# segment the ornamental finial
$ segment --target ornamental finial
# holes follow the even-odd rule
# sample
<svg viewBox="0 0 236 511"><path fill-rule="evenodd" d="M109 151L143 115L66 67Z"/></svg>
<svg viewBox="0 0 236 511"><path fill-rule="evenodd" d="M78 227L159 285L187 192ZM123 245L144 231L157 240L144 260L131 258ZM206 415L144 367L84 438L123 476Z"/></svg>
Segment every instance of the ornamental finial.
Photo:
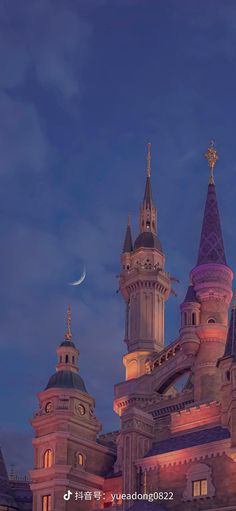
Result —
<svg viewBox="0 0 236 511"><path fill-rule="evenodd" d="M147 146L147 176L150 177L151 173L151 143L148 143Z"/></svg>
<svg viewBox="0 0 236 511"><path fill-rule="evenodd" d="M70 306L68 303L67 312L67 332L65 334L65 340L70 341L71 341L72 337L71 330L71 311Z"/></svg>
<svg viewBox="0 0 236 511"><path fill-rule="evenodd" d="M209 147L207 151L204 155L208 162L209 167L210 169L210 173L209 184L214 184L214 174L213 176L214 169L216 162L219 158L219 157L216 150L214 140L211 140Z"/></svg>

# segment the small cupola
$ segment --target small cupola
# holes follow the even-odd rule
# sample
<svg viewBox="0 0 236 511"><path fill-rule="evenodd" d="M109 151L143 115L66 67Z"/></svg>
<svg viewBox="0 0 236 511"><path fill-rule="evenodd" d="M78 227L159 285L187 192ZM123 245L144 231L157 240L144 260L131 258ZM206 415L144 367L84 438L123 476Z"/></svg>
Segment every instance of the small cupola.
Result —
<svg viewBox="0 0 236 511"><path fill-rule="evenodd" d="M190 283L188 287L186 295L184 300L180 307L181 309L181 328L192 326L194 327L199 325L200 319L200 304L197 299L194 287L190 281Z"/></svg>

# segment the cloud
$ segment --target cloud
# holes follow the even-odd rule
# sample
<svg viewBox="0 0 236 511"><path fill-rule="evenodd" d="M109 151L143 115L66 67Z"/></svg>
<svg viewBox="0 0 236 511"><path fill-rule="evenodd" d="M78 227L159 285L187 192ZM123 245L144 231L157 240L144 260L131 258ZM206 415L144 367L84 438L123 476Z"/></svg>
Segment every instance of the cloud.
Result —
<svg viewBox="0 0 236 511"><path fill-rule="evenodd" d="M54 90L58 90L65 98L71 98L80 93L81 77L81 67L87 55L89 41L91 34L91 27L79 16L78 12L71 10L67 3L50 0L33 0L20 3L15 0L11 2L3 1L0 10L0 61L1 71L0 86L10 88L19 86L25 81L30 70L34 71L39 82L43 86L51 86Z"/></svg>

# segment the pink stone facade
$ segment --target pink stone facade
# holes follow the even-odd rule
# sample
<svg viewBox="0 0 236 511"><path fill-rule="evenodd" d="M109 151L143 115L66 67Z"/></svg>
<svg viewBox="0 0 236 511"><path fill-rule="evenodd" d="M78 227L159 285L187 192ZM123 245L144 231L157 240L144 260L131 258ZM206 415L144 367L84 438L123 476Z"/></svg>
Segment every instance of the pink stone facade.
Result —
<svg viewBox="0 0 236 511"><path fill-rule="evenodd" d="M164 344L165 305L171 292L173 279L165 267L165 255L158 236L157 210L152 197L150 170L150 149L149 145L145 193L139 216L139 232L133 245L130 220L127 227L123 252L121 257L120 290L125 303L125 335L126 351L123 358L126 379L115 386L114 397L114 409L120 418L120 431L101 436L101 425L94 412L95 404L93 397L89 395L78 373L78 353L69 334L59 348L57 371L49 381L48 387L38 395L39 406L32 420L35 436L33 442L35 454L32 472L33 511L71 511L109 508L115 510L140 509L138 501L124 499L112 500L111 494L131 493L150 494L159 492L160 498L142 509L182 511L236 510L236 316L236 303L231 307L233 271L227 266L214 183L212 177L208 187L197 264L190 273L190 284L180 308L180 329L172 343ZM68 489L103 493L101 501L66 502L62 497ZM44 455L47 450L52 450L52 462L45 468ZM51 501L49 507L42 508L42 498L50 495ZM231 313L230 329L228 319Z"/></svg>

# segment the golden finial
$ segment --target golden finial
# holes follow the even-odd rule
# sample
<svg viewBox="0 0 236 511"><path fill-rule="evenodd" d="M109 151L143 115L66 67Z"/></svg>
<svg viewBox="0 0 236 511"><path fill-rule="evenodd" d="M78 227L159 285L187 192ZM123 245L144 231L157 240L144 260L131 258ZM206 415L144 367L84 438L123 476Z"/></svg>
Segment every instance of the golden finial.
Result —
<svg viewBox="0 0 236 511"><path fill-rule="evenodd" d="M210 169L210 173L209 184L214 184L214 174L213 176L214 169L216 162L219 158L219 157L216 150L214 140L211 140L209 147L207 151L204 155L208 162L209 167Z"/></svg>
<svg viewBox="0 0 236 511"><path fill-rule="evenodd" d="M233 295L233 300L232 309L236 309L236 290L235 288Z"/></svg>
<svg viewBox="0 0 236 511"><path fill-rule="evenodd" d="M65 334L65 340L70 341L72 339L71 328L71 311L70 306L68 303L67 312L67 332Z"/></svg>
<svg viewBox="0 0 236 511"><path fill-rule="evenodd" d="M150 177L151 173L151 143L148 143L147 146L147 176Z"/></svg>

